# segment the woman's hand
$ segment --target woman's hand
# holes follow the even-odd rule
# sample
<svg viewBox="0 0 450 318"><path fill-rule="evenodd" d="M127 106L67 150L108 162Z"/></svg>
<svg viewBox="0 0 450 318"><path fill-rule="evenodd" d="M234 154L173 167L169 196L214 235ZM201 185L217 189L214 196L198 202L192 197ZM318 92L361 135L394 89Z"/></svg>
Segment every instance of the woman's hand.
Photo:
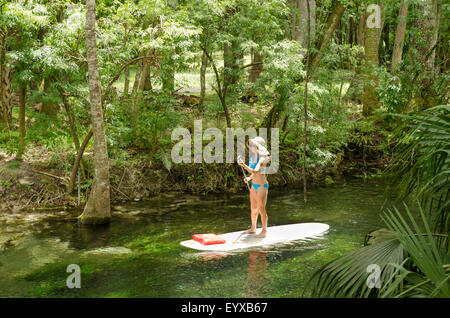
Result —
<svg viewBox="0 0 450 318"><path fill-rule="evenodd" d="M245 183L248 183L251 179L252 181L252 177L250 175L249 177L245 177L244 180Z"/></svg>
<svg viewBox="0 0 450 318"><path fill-rule="evenodd" d="M241 158L238 158L237 160L237 164L241 166L243 166L244 163Z"/></svg>

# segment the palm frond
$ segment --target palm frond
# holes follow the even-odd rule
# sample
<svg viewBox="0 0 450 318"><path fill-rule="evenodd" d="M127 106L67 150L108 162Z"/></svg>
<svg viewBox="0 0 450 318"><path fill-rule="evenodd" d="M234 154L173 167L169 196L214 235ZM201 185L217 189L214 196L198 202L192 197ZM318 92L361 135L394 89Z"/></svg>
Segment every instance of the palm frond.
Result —
<svg viewBox="0 0 450 318"><path fill-rule="evenodd" d="M313 274L308 284L313 283L312 297L448 297L450 292L449 285L449 279L450 271L447 264L449 260L449 252L437 244L438 236L449 236L445 234L437 235L431 231L424 213L420 208L420 213L424 229L422 230L412 216L409 208L405 205L408 223L397 209L387 211L382 218L388 229L371 232L375 237L368 240L372 244L347 254L325 265ZM380 269L380 289L369 286L367 268L372 264L378 265Z"/></svg>
<svg viewBox="0 0 450 318"><path fill-rule="evenodd" d="M378 265L380 269L380 282L387 281L395 273L395 268L388 264L403 264L405 257L405 253L403 248L392 232L389 236L384 231L383 238L378 239L375 243L349 253L325 265L313 274L308 284L314 282L312 294L313 297L368 297L377 293L376 291L370 288L367 282L370 273L367 272L369 265L374 264Z"/></svg>
<svg viewBox="0 0 450 318"><path fill-rule="evenodd" d="M396 134L399 141L394 150L394 159L388 169L389 172L396 172L395 182L401 195L400 200L405 199L408 195L413 194L421 200L421 204L430 214L433 223L432 227L434 232L448 233L449 227L448 211L450 206L450 105L441 105L411 115L393 114L391 115L405 119L402 125L397 129ZM444 243L448 245L448 241Z"/></svg>
<svg viewBox="0 0 450 318"><path fill-rule="evenodd" d="M410 273L404 277L411 287L399 295L400 296L420 287L422 288L422 293L426 292L426 296L430 297L438 295L439 296L450 297L450 284L448 284L448 275L446 272L445 265L448 261L448 251L440 250L436 241L436 237L431 231L425 216L420 207L420 215L422 219L424 229L422 231L410 212L408 207L405 204L406 212L410 225L409 225L396 208L392 211L388 210L383 216L383 220L390 230L396 233L397 238L410 256L414 264L419 270L419 275L416 273Z"/></svg>

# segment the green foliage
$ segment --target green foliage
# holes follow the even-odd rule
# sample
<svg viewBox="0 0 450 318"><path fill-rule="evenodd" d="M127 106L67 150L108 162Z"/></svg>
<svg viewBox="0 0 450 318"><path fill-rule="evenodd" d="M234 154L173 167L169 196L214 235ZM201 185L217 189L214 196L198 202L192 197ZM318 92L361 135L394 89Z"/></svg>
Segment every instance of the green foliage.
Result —
<svg viewBox="0 0 450 318"><path fill-rule="evenodd" d="M402 87L402 82L400 77L396 75L393 75L384 68L378 68L377 72L377 76L380 80L379 79L379 84L375 90L382 105L388 112L393 112L400 113L404 111L404 107L408 100L407 94L407 90Z"/></svg>
<svg viewBox="0 0 450 318"><path fill-rule="evenodd" d="M443 249L437 242L436 236L431 233L425 216L420 209L424 231L419 228L407 206L405 205L408 220L413 226L409 226L396 207L393 212L389 210L384 215L383 220L389 230L373 232L374 237L368 245L347 254L327 264L313 274L308 284L313 283L313 296L326 297L448 297L450 272L447 265L449 258L448 250ZM380 267L380 288L370 288L369 281L369 266L374 264Z"/></svg>
<svg viewBox="0 0 450 318"><path fill-rule="evenodd" d="M437 106L424 111L409 115L393 115L405 119L396 132L399 142L395 148L396 156L389 171L397 171L396 183L403 198L412 193L417 198L421 200L423 206L435 216L434 230L440 229L443 233L447 233L449 229L449 219L448 209L450 202L449 192L450 182L449 176L450 172L450 106Z"/></svg>
<svg viewBox="0 0 450 318"><path fill-rule="evenodd" d="M139 109L136 116L134 125L130 110L129 104L125 101L118 101L108 107L106 113L107 121L106 125L108 148L116 154L120 152L120 148L132 146L155 153L166 148L171 141L171 133L172 129L178 126L180 115L175 109L178 105L178 101L171 96L163 93L159 94L148 94L146 99L137 106Z"/></svg>
<svg viewBox="0 0 450 318"><path fill-rule="evenodd" d="M276 92L280 93L281 90L286 89L292 90L297 82L304 77L306 73L302 61L301 47L298 41L283 40L265 48L263 54L266 56L264 66L263 79L264 83L273 87L274 87Z"/></svg>
<svg viewBox="0 0 450 318"><path fill-rule="evenodd" d="M450 170L448 166L449 126L449 106L438 106L413 115L394 115L406 119L396 132L400 141L395 150L396 155L391 168L396 171L396 179L403 192L403 198L412 193L415 197L420 199L428 212L428 219L420 207L420 214L423 224L422 230L418 225L406 205L406 212L409 220L405 220L396 208L384 214L383 219L389 231L378 232L370 245L346 255L329 263L315 273L311 281L315 281L314 288L314 296L325 296L366 297L370 296L385 297L449 297L449 287L450 271L447 265L449 261L448 238L448 224L449 219L448 208L449 200L448 195L449 181L448 174ZM380 290L369 289L366 283L367 276L366 269L369 264L377 264L381 270L381 281L382 285ZM434 223L429 227L430 220Z"/></svg>
<svg viewBox="0 0 450 318"><path fill-rule="evenodd" d="M390 230L395 233L398 240L408 253L411 261L416 269L405 267L406 261L396 267L398 272L392 275L389 281L394 280L391 286L386 285L380 292L382 297L450 297L450 268L445 264L449 264L450 256L448 249L442 249L443 245L439 244L439 240L431 231L424 213L420 210L424 229L420 228L412 216L408 208L406 207L407 214L412 227L407 223L397 209L390 211L383 216L383 220ZM448 241L448 234L444 234L444 238Z"/></svg>
<svg viewBox="0 0 450 318"><path fill-rule="evenodd" d="M311 167L318 166L326 166L334 161L335 155L347 141L351 127L351 123L348 119L347 108L342 105L339 101L339 88L334 85L331 78L329 82L323 82L309 85L308 96L308 123L307 128L308 132L307 153L307 165ZM291 119L288 126L289 131L295 135L299 136L303 135L304 101L304 87L298 86L297 90L290 97L288 103L290 110L288 114ZM303 162L303 145L298 143L297 152L301 157L299 163Z"/></svg>

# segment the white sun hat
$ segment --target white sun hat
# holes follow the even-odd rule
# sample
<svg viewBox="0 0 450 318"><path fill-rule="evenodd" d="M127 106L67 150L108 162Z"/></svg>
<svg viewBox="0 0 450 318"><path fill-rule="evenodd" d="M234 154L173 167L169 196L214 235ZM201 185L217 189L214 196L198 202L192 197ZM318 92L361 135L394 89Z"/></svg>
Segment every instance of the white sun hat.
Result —
<svg viewBox="0 0 450 318"><path fill-rule="evenodd" d="M270 154L266 148L265 146L265 142L264 138L258 136L249 140L249 144L254 144L256 145L258 150L258 154L262 156L267 156Z"/></svg>

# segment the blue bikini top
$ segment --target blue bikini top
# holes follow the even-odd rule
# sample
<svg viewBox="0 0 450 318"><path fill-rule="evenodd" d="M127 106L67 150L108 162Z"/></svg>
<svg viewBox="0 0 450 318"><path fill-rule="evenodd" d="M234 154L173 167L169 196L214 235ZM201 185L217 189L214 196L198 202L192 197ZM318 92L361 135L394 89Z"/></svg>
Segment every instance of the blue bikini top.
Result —
<svg viewBox="0 0 450 318"><path fill-rule="evenodd" d="M250 159L249 163L249 167L252 169L256 169L255 168L259 160L260 156L258 155L256 160L254 161L256 162L253 162L254 158L254 154ZM259 172L263 172L264 170L265 169L261 167Z"/></svg>

